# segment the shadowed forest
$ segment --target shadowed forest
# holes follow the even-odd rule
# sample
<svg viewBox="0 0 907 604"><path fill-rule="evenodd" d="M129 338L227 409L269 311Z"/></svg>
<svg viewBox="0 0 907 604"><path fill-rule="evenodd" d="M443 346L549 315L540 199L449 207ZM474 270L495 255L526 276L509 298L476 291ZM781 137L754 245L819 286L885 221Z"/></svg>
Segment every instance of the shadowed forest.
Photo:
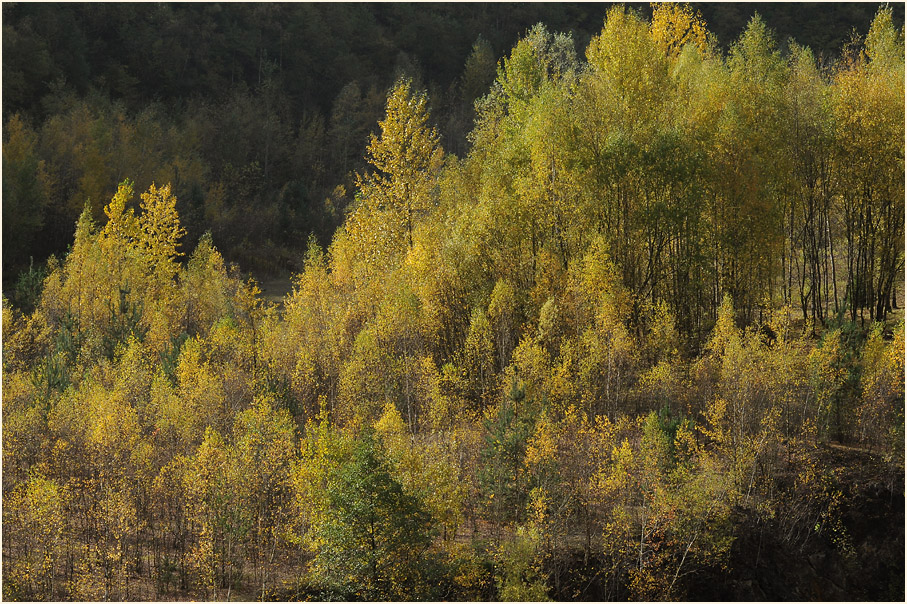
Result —
<svg viewBox="0 0 907 604"><path fill-rule="evenodd" d="M904 5L629 5L3 4L3 592L4 600L904 600ZM266 296L253 276L290 280L289 293Z"/></svg>

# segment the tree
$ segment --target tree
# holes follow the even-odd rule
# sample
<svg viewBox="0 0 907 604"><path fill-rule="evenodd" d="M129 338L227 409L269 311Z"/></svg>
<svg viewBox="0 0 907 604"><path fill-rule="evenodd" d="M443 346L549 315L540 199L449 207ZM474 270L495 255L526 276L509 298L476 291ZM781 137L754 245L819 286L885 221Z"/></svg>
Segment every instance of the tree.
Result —
<svg viewBox="0 0 907 604"><path fill-rule="evenodd" d="M465 105L464 117L467 124L472 125L475 117L474 105L477 99L485 95L495 78L496 72L496 58L489 42L480 34L473 44L471 51L466 60L459 82L461 103Z"/></svg>
<svg viewBox="0 0 907 604"><path fill-rule="evenodd" d="M529 491L529 477L523 465L528 441L534 431L536 409L532 409L533 401L526 401L525 389L514 379L509 397L501 403L485 421L484 445L480 451L481 465L477 476L488 518L497 530L497 536L500 540L501 530L507 522L523 520L526 512L525 506Z"/></svg>
<svg viewBox="0 0 907 604"><path fill-rule="evenodd" d="M248 409L237 415L234 424L233 446L231 452L235 483L230 485L240 500L232 504L248 511L251 521L244 558L252 561L256 584L261 598L267 598L273 586L267 584L272 580L278 545L282 543L288 530L290 510L289 501L289 479L290 469L295 458L294 425L287 410L275 410L271 400L260 398Z"/></svg>
<svg viewBox="0 0 907 604"><path fill-rule="evenodd" d="M529 602L549 601L547 585L538 560L538 554L540 537L537 530L532 528L520 527L513 539L502 543L497 553L498 571L495 581L498 589L498 596L501 601L516 602L522 601Z"/></svg>
<svg viewBox="0 0 907 604"><path fill-rule="evenodd" d="M492 331L486 314L480 309L475 309L471 315L470 328L464 343L463 358L462 364L470 385L470 397L478 409L494 393L496 384L494 368L494 344L492 338Z"/></svg>
<svg viewBox="0 0 907 604"><path fill-rule="evenodd" d="M496 61L490 43L480 34L473 44L460 78L461 93L464 101L470 104L486 93L495 76L495 67Z"/></svg>
<svg viewBox="0 0 907 604"><path fill-rule="evenodd" d="M490 323L494 336L497 352L499 367L502 371L510 363L512 351L517 345L519 336L518 329L520 318L520 310L516 291L512 283L504 279L499 279L495 284L490 297L487 319Z"/></svg>
<svg viewBox="0 0 907 604"><path fill-rule="evenodd" d="M376 434L380 437L390 463L392 476L401 483L405 493L415 496L431 515L433 523L441 527L444 545L451 546L462 519L462 508L466 493L466 487L459 478L456 464L455 453L448 442L422 437L417 440L408 430L394 403L388 403L381 418L375 425Z"/></svg>
<svg viewBox="0 0 907 604"><path fill-rule="evenodd" d="M185 302L183 330L192 337L197 334L206 335L215 323L227 315L229 310L229 281L223 257L214 246L210 233L205 233L199 241L188 262L186 268L179 273L179 280Z"/></svg>
<svg viewBox="0 0 907 604"><path fill-rule="evenodd" d="M863 310L869 308L871 320L884 319L890 306L893 279L903 266L904 216L904 146L904 33L894 28L890 10L882 8L875 17L865 42L865 48L855 60L845 61L836 75L833 88L833 113L837 124L836 133L837 160L846 240L847 282L846 297L849 301L851 320L863 319Z"/></svg>
<svg viewBox="0 0 907 604"><path fill-rule="evenodd" d="M831 204L834 192L833 163L833 126L830 108L830 88L824 80L809 50L796 47L790 59L791 69L790 77L785 87L784 107L791 134L787 140L791 180L789 198L785 208L784 227L788 237L789 252L782 251L782 298L788 303L792 303L792 285L795 275L800 295L800 304L804 315L823 322L829 309L829 294L833 295L833 308L837 313L838 301Z"/></svg>
<svg viewBox="0 0 907 604"><path fill-rule="evenodd" d="M872 328L862 350L861 393L861 405L856 411L860 440L869 443L870 451L879 444L887 455L897 458L896 451L901 450L896 439L903 431L900 421L903 416L899 406L904 396L904 329L902 324L895 327L892 341L886 344L883 340L882 324L876 322Z"/></svg>
<svg viewBox="0 0 907 604"><path fill-rule="evenodd" d="M192 540L188 543L189 558L198 578L200 586L216 600L219 587L233 588L238 578L240 560L237 550L251 527L251 510L242 505L241 496L234 487L238 477L231 471L229 443L215 430L209 426L205 430L203 439L191 461L188 470L182 475L186 510L185 515Z"/></svg>
<svg viewBox="0 0 907 604"><path fill-rule="evenodd" d="M704 54L708 51L710 35L699 11L692 8L688 3L654 3L650 28L651 34L661 51L673 59L677 58L687 44L693 45L699 52Z"/></svg>
<svg viewBox="0 0 907 604"><path fill-rule="evenodd" d="M353 238L359 240L360 251L370 258L377 261L375 254L390 254L413 249L413 231L419 218L433 207L432 192L443 157L437 131L428 125L428 100L424 93L413 92L410 80L400 80L388 94L386 118L379 122L381 136L372 135L367 150L367 161L377 170L357 177L357 185L360 190L360 205L348 219L347 228Z"/></svg>
<svg viewBox="0 0 907 604"><path fill-rule="evenodd" d="M328 494L329 504L324 524L317 528L321 544L314 565L315 576L328 591L342 597L384 600L419 598L427 594L425 560L426 551L431 543L431 518L417 498L404 492L401 485L391 475L383 448L372 434L366 434L354 444L349 459L338 468L336 476L329 484Z"/></svg>
<svg viewBox="0 0 907 604"><path fill-rule="evenodd" d="M688 98L700 96L683 91L684 63L708 61L705 26L689 11L656 8L651 25L624 7L613 7L608 13L602 33L592 40L586 52L589 68L581 74L574 99L576 120L575 163L583 214L588 224L607 238L608 248L620 271L623 284L634 296L633 321L640 321L644 303L654 304L665 299L684 324L691 324L698 313L690 305L690 290L699 285L701 234L703 156L696 136L690 136L688 117ZM689 37L702 47L697 50L691 45L683 50Z"/></svg>
<svg viewBox="0 0 907 604"><path fill-rule="evenodd" d="M708 186L713 195L708 211L715 252L713 273L716 310L724 293L729 293L748 322L755 318L754 314L772 295L775 282L775 259L779 257L782 243L780 196L788 168L783 150L782 132L773 126L783 119L781 96L787 75L785 66L771 31L757 13L750 21L746 29L732 47L727 62L728 92L710 159L714 167Z"/></svg>
<svg viewBox="0 0 907 604"><path fill-rule="evenodd" d="M17 113L7 123L4 129L2 161L3 165L3 206L4 272L13 272L22 268L27 262L26 251L32 247L32 240L43 225L45 210L50 195L50 180L45 168L45 161L40 159L36 147L37 136L22 120Z"/></svg>
<svg viewBox="0 0 907 604"><path fill-rule="evenodd" d="M61 591L56 582L58 570L57 564L62 557L67 520L65 510L69 493L53 480L34 473L25 484L20 484L4 507L3 513L5 528L13 534L18 545L5 556L8 570L3 582L3 595L5 599L52 598Z"/></svg>

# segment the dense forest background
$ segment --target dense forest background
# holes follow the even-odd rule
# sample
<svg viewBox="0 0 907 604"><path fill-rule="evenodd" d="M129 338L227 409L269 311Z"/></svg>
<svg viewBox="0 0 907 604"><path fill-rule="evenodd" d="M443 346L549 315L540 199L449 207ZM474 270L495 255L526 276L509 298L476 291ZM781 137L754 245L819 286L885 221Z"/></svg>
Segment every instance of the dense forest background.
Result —
<svg viewBox="0 0 907 604"><path fill-rule="evenodd" d="M904 37L902 5L733 5L187 5L3 5L3 599L302 599L341 600L904 599ZM263 297L254 276L291 272L292 291L275 301Z"/></svg>
<svg viewBox="0 0 907 604"><path fill-rule="evenodd" d="M67 249L73 225L87 199L96 218L127 175L143 191L154 181L172 183L187 236L183 243L191 250L203 233L210 230L225 258L262 277L301 270L300 257L311 232L325 246L342 220L354 192L354 172L365 170L364 146L383 115L386 92L400 74L412 78L416 88L427 88L432 115L446 151L464 157L469 147L465 136L473 127L475 99L486 94L496 74L496 63L533 24L544 22L551 31L571 32L575 48L581 51L599 31L607 4L346 4L109 4L8 3L3 4L3 116L8 174L21 170L35 179L20 183L5 177L3 281L6 290L25 269ZM868 3L728 3L697 5L721 49L727 50L757 10L774 33L785 55L789 38L811 48L821 64L832 62L854 31L864 35L879 5ZM893 6L894 24L903 25L903 5ZM650 5L631 5L648 17Z"/></svg>

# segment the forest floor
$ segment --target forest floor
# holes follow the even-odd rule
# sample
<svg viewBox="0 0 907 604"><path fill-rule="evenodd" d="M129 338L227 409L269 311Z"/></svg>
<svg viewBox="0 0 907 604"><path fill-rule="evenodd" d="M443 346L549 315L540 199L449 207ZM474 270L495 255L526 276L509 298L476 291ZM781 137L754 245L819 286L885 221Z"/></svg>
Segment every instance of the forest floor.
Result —
<svg viewBox="0 0 907 604"><path fill-rule="evenodd" d="M837 512L839 537L845 538L846 548L829 534L810 534L793 545L780 539L781 528L778 520L760 520L751 515L739 514L734 517L736 538L725 564L696 568L690 578L687 596L693 600L732 601L757 600L903 600L904 542L904 477L893 473L877 454L853 445L833 442L820 445L822 466L836 488L841 490L841 505ZM130 576L129 599L181 601L215 599L219 601L256 601L262 596L249 565L243 565L240 582L232 589L218 589L215 594L180 589L176 571L161 584L143 573ZM576 533L565 540L557 566L561 587L550 586L556 600L600 600L605 596L594 566L602 561L597 553L587 563L583 563L583 537ZM271 567L266 600L294 601L318 596L306 588L303 553L281 548ZM474 525L470 519L461 524L454 540L493 553L497 539L510 537L510 526L498 529L478 518ZM598 533L593 540L593 550L599 547Z"/></svg>
<svg viewBox="0 0 907 604"><path fill-rule="evenodd" d="M904 478L902 472L893 472L890 465L883 462L880 455L852 445L832 442L820 446L821 468L834 492L838 492L837 504L817 521L818 532L808 531L790 543L781 539L783 521L779 518L759 519L751 515L741 515L735 519L735 539L725 566L700 569L689 585L691 599L727 601L801 600L807 601L878 600L904 601Z"/></svg>

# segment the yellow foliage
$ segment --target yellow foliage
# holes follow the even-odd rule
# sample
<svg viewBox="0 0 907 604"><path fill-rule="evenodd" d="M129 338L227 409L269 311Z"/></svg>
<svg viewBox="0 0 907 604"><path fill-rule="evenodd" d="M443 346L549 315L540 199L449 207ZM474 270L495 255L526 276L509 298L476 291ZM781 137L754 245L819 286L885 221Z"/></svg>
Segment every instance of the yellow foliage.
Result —
<svg viewBox="0 0 907 604"><path fill-rule="evenodd" d="M25 556L5 560L4 596L7 597L8 582L13 582L21 588L26 587L31 593L52 595L57 562L64 554L64 540L67 523L65 512L69 497L68 490L53 480L35 472L24 484L19 485L5 500L3 508L4 532L10 536L16 535L21 543L26 544Z"/></svg>
<svg viewBox="0 0 907 604"><path fill-rule="evenodd" d="M689 4L683 3L663 2L665 3L652 3L652 18L650 26L650 32L660 50L672 58L676 58L686 44L693 44L701 55L705 55L709 46L709 37L705 24L698 10L694 10Z"/></svg>
<svg viewBox="0 0 907 604"><path fill-rule="evenodd" d="M200 240L190 258L185 271L180 274L180 282L185 302L185 313L187 317L186 331L190 333L198 332L203 334L228 312L229 304L228 277L222 256L214 246L210 234L206 233Z"/></svg>
<svg viewBox="0 0 907 604"><path fill-rule="evenodd" d="M670 311L666 302L660 301L655 307L650 327L649 343L657 360L667 360L677 356L680 344L680 336L677 330L674 317Z"/></svg>
<svg viewBox="0 0 907 604"><path fill-rule="evenodd" d="M510 355L517 341L518 317L518 302L515 289L511 283L504 279L499 279L495 284L488 306L488 317L493 329L498 349L498 357L502 367L507 365L510 361Z"/></svg>
<svg viewBox="0 0 907 604"><path fill-rule="evenodd" d="M213 426L224 430L228 427L227 420L226 397L222 380L208 361L203 359L203 344L201 340L194 338L187 341L183 346L175 373L178 386L174 397L167 397L171 404L163 408L165 425L173 425L183 442L196 442L206 426Z"/></svg>
<svg viewBox="0 0 907 604"><path fill-rule="evenodd" d="M479 403L487 402L492 395L494 388L495 363L494 352L494 345L491 326L485 313L480 309L475 309L471 315L469 329L464 345L463 356L463 367L473 395Z"/></svg>
<svg viewBox="0 0 907 604"><path fill-rule="evenodd" d="M639 378L638 388L643 398L653 402L653 408L659 408L669 401L681 402L685 395L685 384L683 379L681 365L676 361L662 360L642 374Z"/></svg>
<svg viewBox="0 0 907 604"><path fill-rule="evenodd" d="M385 404L382 416L375 424L376 433L382 437L383 441L389 452L393 455L401 455L405 449L407 428L396 406L392 401Z"/></svg>
<svg viewBox="0 0 907 604"><path fill-rule="evenodd" d="M318 417L307 422L304 436L300 443L300 453L292 468L289 479L293 490L294 506L297 516L295 529L300 541L307 550L316 551L321 544L318 537L318 528L324 523L329 505L328 496L329 482L337 469L348 456L352 446L352 439L335 428L329 421L327 408L323 398L321 409Z"/></svg>
<svg viewBox="0 0 907 604"><path fill-rule="evenodd" d="M177 198L171 194L171 187L169 183L159 190L153 183L146 193L141 194L141 205L142 213L138 219L138 242L151 265L152 270L161 284L169 284L180 268L175 261L181 253L177 251L180 240L186 231L180 225L176 206Z"/></svg>
<svg viewBox="0 0 907 604"><path fill-rule="evenodd" d="M841 333L839 328L826 333L820 345L813 348L808 357L810 369L810 384L816 403L816 421L820 436L827 436L831 421L832 407L835 403L836 396L843 386L846 373L842 357Z"/></svg>
<svg viewBox="0 0 907 604"><path fill-rule="evenodd" d="M128 460L135 452L140 434L140 430L136 411L123 397L122 392L109 392L99 386L88 385L86 407L89 431L87 435L88 444L91 445L97 461L104 460L109 464L106 469L111 472L122 467L124 461Z"/></svg>
<svg viewBox="0 0 907 604"><path fill-rule="evenodd" d="M727 402L723 398L717 397L709 403L705 416L705 424L700 426L701 433L706 437L720 445L725 445L730 437L725 426L725 420L727 412Z"/></svg>
<svg viewBox="0 0 907 604"><path fill-rule="evenodd" d="M125 207L133 198L133 184L127 179L118 186L116 194L104 208L104 213L107 218L107 222L100 232L101 238L109 247L124 248L132 244L138 236L139 225L136 220L133 209Z"/></svg>
<svg viewBox="0 0 907 604"><path fill-rule="evenodd" d="M587 58L592 71L592 83L596 88L597 95L608 114L606 119L625 124L642 142L663 117L663 106L672 88L668 78L668 64L667 57L657 44L645 22L626 7L620 5L609 8L601 34L592 39L586 51Z"/></svg>
<svg viewBox="0 0 907 604"><path fill-rule="evenodd" d="M540 400L548 395L548 383L550 359L544 348L540 346L532 335L525 335L513 353L513 365L526 390L526 400ZM509 383L504 382L505 387L509 387Z"/></svg>
<svg viewBox="0 0 907 604"><path fill-rule="evenodd" d="M543 417L537 421L535 434L531 436L527 444L525 456L525 465L530 466L542 463L551 462L556 459L557 447L555 431L555 427L547 415L543 415Z"/></svg>
<svg viewBox="0 0 907 604"><path fill-rule="evenodd" d="M904 379L905 373L904 350L904 322L894 328L893 337L891 343L885 343L882 334L882 324L875 323L864 345L862 353L861 394L861 404L856 410L861 439L873 445L880 444L884 446L890 444L893 451L900 450L903 421Z"/></svg>
<svg viewBox="0 0 907 604"><path fill-rule="evenodd" d="M9 305L8 301L4 296L2 310L2 322L3 344L2 351L4 372L29 369L37 365L41 356L50 347L53 334L49 325L45 313L36 311L26 318L17 310Z"/></svg>
<svg viewBox="0 0 907 604"><path fill-rule="evenodd" d="M403 80L398 82L388 95L385 119L379 122L381 137L372 135L367 150L367 159L378 171L357 176L357 206L347 219L345 230L357 254L371 270L383 270L391 261L400 260L399 252L413 248L413 233L417 220L432 207L431 194L443 157L438 133L427 125L428 116L426 95L412 92L410 81Z"/></svg>

